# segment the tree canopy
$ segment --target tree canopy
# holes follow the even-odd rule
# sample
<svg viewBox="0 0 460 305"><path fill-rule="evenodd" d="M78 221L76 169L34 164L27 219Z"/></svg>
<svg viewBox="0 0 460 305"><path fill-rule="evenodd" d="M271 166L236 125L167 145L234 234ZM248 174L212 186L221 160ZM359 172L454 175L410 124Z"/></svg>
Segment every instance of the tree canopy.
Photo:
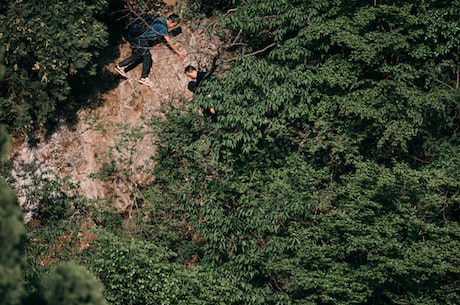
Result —
<svg viewBox="0 0 460 305"><path fill-rule="evenodd" d="M23 274L24 263L24 243L26 239L26 232L21 212L16 205L15 193L5 182L2 177L0 180L0 275L0 296L1 294L0 304L5 305L12 305L21 304L21 299L25 294ZM4 158L9 143L6 128L0 125L0 158Z"/></svg>
<svg viewBox="0 0 460 305"><path fill-rule="evenodd" d="M366 304L458 304L460 300L458 278L460 271L460 165L459 161L460 1L421 0L417 1L230 0L226 1L189 1L190 8L205 9L207 15L217 16L223 41L229 42L224 51L236 57L216 62L222 78L203 83L189 106L164 109L166 120L153 119L147 123L157 134L153 183L133 190L134 204L128 218L109 209L106 202L76 202L75 213L62 213L30 229L38 241L29 247L28 258L44 249L45 240L73 236L89 218L97 225L94 241L84 252L64 251L70 244L61 245L62 259L74 260L90 269L106 288L103 295L113 304L231 304L235 305ZM5 90L3 120L13 113L34 117L29 110L38 109L37 118L50 113L41 102L50 99L57 103L70 92L63 75L93 72L91 59L105 44L106 35L96 16L104 7L104 1L73 1L66 19L56 0L43 5L24 0L21 5L10 5L3 19L16 13L25 16L36 10L41 19L20 17L6 26L14 30L0 37L6 44L7 74L1 88L13 88L13 81L28 80L29 87L18 90ZM55 11L80 39L76 44L65 39L56 27L51 27L54 39L39 40L49 29L43 25L52 14L42 12L45 5ZM54 67L52 61L40 51L29 53L39 42L47 48L55 47L79 56ZM189 108L212 107L218 111L217 122L212 122ZM91 35L78 35L87 30Z"/></svg>
<svg viewBox="0 0 460 305"><path fill-rule="evenodd" d="M228 27L244 46L234 64L221 81L208 83L194 100L194 106L213 107L219 111L218 123L197 125L193 117L170 120L164 128L162 141L170 144L160 148L159 164L155 170L161 190L169 200L181 204L193 228L204 238L202 264L212 264L228 277L234 279L239 292L227 301L233 304L326 304L455 303L459 298L452 281L458 274L458 177L459 167L454 165L458 151L458 112L459 36L458 18L460 11L460 2L424 1L402 3L395 1L353 2L331 1L281 1L246 1L222 17L222 25Z"/></svg>
<svg viewBox="0 0 460 305"><path fill-rule="evenodd" d="M6 47L5 59L6 67L6 76L0 84L0 122L8 125L12 128L23 130L37 127L47 122L56 115L56 108L59 104L70 101L72 90L72 82L95 74L98 64L97 59L101 51L108 43L108 33L105 25L101 20L108 7L107 1L99 0L60 1L56 0L45 1L25 0L23 1L10 1L2 5L3 9L0 14L1 32L0 39L1 45Z"/></svg>
<svg viewBox="0 0 460 305"><path fill-rule="evenodd" d="M42 287L44 299L46 300L46 304L51 305L69 304L70 305L103 305L107 304L102 292L103 287L94 275L85 268L68 262L62 262L53 267L48 275L44 276L42 282Z"/></svg>

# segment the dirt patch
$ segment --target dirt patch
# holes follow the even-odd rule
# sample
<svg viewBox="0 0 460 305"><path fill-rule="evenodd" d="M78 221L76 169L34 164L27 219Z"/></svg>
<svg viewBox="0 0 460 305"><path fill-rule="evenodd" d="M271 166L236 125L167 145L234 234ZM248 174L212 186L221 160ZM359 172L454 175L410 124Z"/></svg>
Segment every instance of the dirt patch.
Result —
<svg viewBox="0 0 460 305"><path fill-rule="evenodd" d="M141 73L141 65L128 72L128 79L120 79L117 87L101 95L102 103L96 107L89 107L78 111L75 125L70 128L63 124L48 138L43 138L33 147L27 144L27 138L21 144L15 144L15 153L11 158L14 164L13 174L17 180L14 184L17 190L21 206L31 209L38 204L39 199L29 197L28 191L33 181L30 173L24 173L33 169L33 175L43 174L68 179L68 181L79 185L79 194L89 198L109 198L122 211L132 203L131 190L134 186L151 183L153 178L144 173L154 166L151 156L155 153L154 136L145 124L145 120L156 116L160 119L160 106L172 103L188 103L194 96L187 88L189 80L183 72L185 66L191 64L205 69L210 67L212 60L222 42L216 37L208 35L210 20L203 22L196 20L182 25L182 33L174 38L176 45L189 54L185 59L181 59L164 44L160 44L152 49L153 65L149 76L155 85L152 89L137 82ZM90 177L101 170L114 159L125 160L117 165L129 172L129 178L115 175L106 179L94 179ZM120 57L117 61L109 64L106 68L111 71L118 61L130 55L130 47L126 41L119 46ZM130 139L134 131L143 134L143 137ZM28 214L25 220L30 220L33 214Z"/></svg>

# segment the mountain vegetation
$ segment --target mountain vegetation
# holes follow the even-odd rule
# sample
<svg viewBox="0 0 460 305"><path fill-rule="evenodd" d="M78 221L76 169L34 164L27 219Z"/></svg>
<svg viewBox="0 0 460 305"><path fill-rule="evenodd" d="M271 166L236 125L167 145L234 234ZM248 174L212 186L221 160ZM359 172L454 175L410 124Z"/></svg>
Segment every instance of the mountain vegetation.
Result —
<svg viewBox="0 0 460 305"><path fill-rule="evenodd" d="M24 243L26 239L26 229L24 225L21 213L16 205L14 192L2 179L0 182L0 236L0 293L1 297L0 304L10 305L19 304L21 299L25 293L24 286L23 269L25 261ZM8 139L6 131L3 126L0 130L0 155L3 157L6 153L6 148L8 144Z"/></svg>
<svg viewBox="0 0 460 305"><path fill-rule="evenodd" d="M156 166L148 174L156 177L150 185L131 191L135 202L128 212L120 213L104 200L62 196L66 180L50 183L33 220L24 226L11 189L3 182L0 186L0 282L1 304L62 304L61 299L70 304L214 304L251 305L352 304L460 304L460 161L459 113L460 107L460 1L434 0L400 1L250 0L186 1L183 11L187 18L217 17L223 50L235 56L230 59L215 58L215 67L222 76L202 83L190 105L164 109L166 120L146 119L145 123L157 134ZM107 29L112 9L122 7L141 11L156 1L104 1L100 0L46 1L22 0L2 4L0 40L5 47L5 77L1 80L0 121L13 133L46 123L56 114L56 107L73 99L72 86L82 85L96 72L110 35ZM190 109L215 107L217 122ZM4 160L0 169L6 178L9 162ZM111 166L110 175L126 175ZM5 146L6 132L1 132L0 145ZM106 172L100 171L94 179L103 179Z"/></svg>
<svg viewBox="0 0 460 305"><path fill-rule="evenodd" d="M88 80L88 78L96 73L98 65L97 59L101 52L108 44L108 29L102 20L108 9L108 1L100 0L60 1L56 0L44 1L26 1L3 1L0 17L2 28L1 42L6 48L5 63L7 67L7 74L1 83L0 122L9 126L24 131L35 130L46 123L53 121L58 105L72 101L72 89Z"/></svg>

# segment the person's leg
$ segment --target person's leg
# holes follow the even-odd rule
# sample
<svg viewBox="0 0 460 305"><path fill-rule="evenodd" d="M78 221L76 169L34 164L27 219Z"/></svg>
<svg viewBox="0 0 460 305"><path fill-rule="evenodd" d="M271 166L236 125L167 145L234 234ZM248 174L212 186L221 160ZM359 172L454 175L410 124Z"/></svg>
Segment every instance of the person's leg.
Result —
<svg viewBox="0 0 460 305"><path fill-rule="evenodd" d="M142 57L142 53L139 48L133 48L131 56L121 61L118 65L120 67L124 67L129 65L140 60Z"/></svg>
<svg viewBox="0 0 460 305"><path fill-rule="evenodd" d="M147 78L149 75L152 64L152 59L151 54L149 49L145 49L142 55L142 61L143 61L141 78Z"/></svg>

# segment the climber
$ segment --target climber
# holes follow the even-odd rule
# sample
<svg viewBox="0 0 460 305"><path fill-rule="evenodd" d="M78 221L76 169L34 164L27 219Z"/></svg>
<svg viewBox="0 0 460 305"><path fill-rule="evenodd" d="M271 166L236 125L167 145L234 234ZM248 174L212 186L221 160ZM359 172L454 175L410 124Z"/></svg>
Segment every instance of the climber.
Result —
<svg viewBox="0 0 460 305"><path fill-rule="evenodd" d="M212 79L216 77L214 77L206 72L202 71L198 71L194 66L190 65L189 65L185 68L184 73L193 81L190 81L188 85L188 89L193 92L196 93L199 87L203 81ZM202 108L202 111L204 115L209 115L212 121L215 122L217 121L217 112L214 107L211 107L207 108Z"/></svg>
<svg viewBox="0 0 460 305"><path fill-rule="evenodd" d="M123 60L115 67L115 71L125 78L127 78L125 67L142 60L142 71L141 78L137 81L150 87L153 87L153 82L148 78L152 64L152 57L150 51L150 49L159 38L163 38L169 46L180 58L185 59L187 53L178 49L170 37L170 31L174 30L180 23L180 17L176 14L172 14L165 18L160 16L156 17L152 24L148 23L150 27L138 36L128 32L128 39L130 43L132 52L131 56ZM145 24L147 24L144 18L140 20Z"/></svg>

